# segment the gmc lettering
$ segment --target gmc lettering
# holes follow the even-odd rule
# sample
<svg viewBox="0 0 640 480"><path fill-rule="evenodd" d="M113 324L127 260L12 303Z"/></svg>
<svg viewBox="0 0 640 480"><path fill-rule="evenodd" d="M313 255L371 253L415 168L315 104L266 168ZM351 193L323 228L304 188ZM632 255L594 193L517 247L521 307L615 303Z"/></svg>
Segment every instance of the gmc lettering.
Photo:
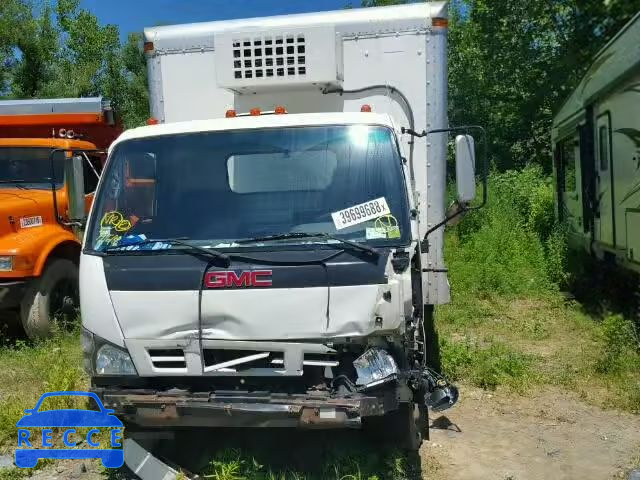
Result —
<svg viewBox="0 0 640 480"><path fill-rule="evenodd" d="M272 286L272 270L257 270L253 271L243 271L238 273L234 271L222 271L208 272L205 276L204 284L208 288L222 288L245 287L267 287Z"/></svg>

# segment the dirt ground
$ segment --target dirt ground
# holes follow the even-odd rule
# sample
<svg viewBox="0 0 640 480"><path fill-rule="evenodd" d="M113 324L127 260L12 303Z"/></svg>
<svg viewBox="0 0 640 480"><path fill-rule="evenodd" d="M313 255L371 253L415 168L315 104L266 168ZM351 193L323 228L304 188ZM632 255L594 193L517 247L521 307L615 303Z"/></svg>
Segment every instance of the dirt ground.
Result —
<svg viewBox="0 0 640 480"><path fill-rule="evenodd" d="M453 409L441 415L432 415L431 441L424 444L421 450L424 478L459 480L497 479L504 480L568 479L595 480L627 477L631 467L640 467L640 416L612 411L604 411L581 402L574 394L550 390L535 396L505 396L467 387L463 389L460 403Z"/></svg>
<svg viewBox="0 0 640 480"><path fill-rule="evenodd" d="M631 468L640 468L640 416L604 410L585 404L573 394L551 390L532 396L520 396L498 392L488 392L470 387L463 387L461 401L453 410L439 414L432 414L431 440L424 443L420 453L424 479L453 480L521 480L554 479L599 480L621 478L627 479ZM36 472L32 478L39 480L86 479L96 480L105 477L95 462L86 462L84 467L77 462L64 462L48 466ZM271 433L282 438L282 430Z"/></svg>

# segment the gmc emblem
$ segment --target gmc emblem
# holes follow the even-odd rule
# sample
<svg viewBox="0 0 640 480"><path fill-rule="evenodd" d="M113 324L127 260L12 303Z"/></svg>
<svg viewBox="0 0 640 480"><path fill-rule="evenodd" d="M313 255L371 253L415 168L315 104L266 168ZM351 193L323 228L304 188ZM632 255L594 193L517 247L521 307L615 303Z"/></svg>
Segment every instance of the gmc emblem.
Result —
<svg viewBox="0 0 640 480"><path fill-rule="evenodd" d="M249 271L241 271L239 274L234 271L220 271L208 272L205 276L204 284L208 288L221 288L244 287L268 287L272 286L272 270L253 270Z"/></svg>

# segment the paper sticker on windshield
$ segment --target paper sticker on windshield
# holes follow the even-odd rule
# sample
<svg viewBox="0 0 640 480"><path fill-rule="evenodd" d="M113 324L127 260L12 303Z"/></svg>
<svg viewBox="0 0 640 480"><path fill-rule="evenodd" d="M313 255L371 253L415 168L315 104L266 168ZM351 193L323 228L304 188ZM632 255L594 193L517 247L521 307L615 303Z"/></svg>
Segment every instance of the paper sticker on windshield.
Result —
<svg viewBox="0 0 640 480"><path fill-rule="evenodd" d="M43 221L41 216L32 216L28 217L22 217L20 220L20 224L21 228L29 228L41 226L43 225Z"/></svg>
<svg viewBox="0 0 640 480"><path fill-rule="evenodd" d="M331 213L336 229L338 230L369 221L385 215L389 215L390 211L385 198L380 196L380 198L363 203L335 212Z"/></svg>
<svg viewBox="0 0 640 480"><path fill-rule="evenodd" d="M101 221L101 227L112 227L118 232L122 233L126 232L131 229L133 225L131 221L123 217L122 213L116 211L112 211L104 214L104 215Z"/></svg>
<svg viewBox="0 0 640 480"><path fill-rule="evenodd" d="M392 215L385 215L376 219L372 228L366 228L366 240L381 239L395 239L401 237L401 232L396 218Z"/></svg>

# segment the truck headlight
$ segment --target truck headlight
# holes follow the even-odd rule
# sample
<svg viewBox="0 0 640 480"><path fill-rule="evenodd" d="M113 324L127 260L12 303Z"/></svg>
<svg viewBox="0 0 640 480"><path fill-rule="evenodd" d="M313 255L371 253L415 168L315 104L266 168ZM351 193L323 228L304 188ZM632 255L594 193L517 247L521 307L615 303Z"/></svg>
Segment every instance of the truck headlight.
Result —
<svg viewBox="0 0 640 480"><path fill-rule="evenodd" d="M95 370L97 375L137 375L137 372L128 352L111 344L104 344L97 350L95 362Z"/></svg>
<svg viewBox="0 0 640 480"><path fill-rule="evenodd" d="M5 272L9 272L13 270L13 256L0 256L0 271Z"/></svg>
<svg viewBox="0 0 640 480"><path fill-rule="evenodd" d="M397 364L391 355L385 351L379 348L371 348L355 360L353 364L356 370L358 376L356 384L360 386L372 387L395 379L398 371Z"/></svg>

